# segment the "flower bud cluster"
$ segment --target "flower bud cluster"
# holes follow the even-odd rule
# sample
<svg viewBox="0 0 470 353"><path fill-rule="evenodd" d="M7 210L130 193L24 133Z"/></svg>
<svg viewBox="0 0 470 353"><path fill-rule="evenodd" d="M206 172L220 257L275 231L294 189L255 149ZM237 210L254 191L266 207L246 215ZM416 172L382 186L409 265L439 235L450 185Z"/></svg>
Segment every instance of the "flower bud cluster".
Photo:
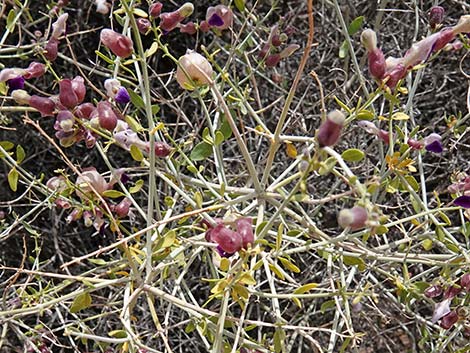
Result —
<svg viewBox="0 0 470 353"><path fill-rule="evenodd" d="M208 227L205 237L207 241L219 244L218 245L217 250L222 257L228 257L242 249L248 249L249 245L254 243L254 235L252 227L252 219L248 217L240 217L235 222L236 232L225 226L221 219L216 219L217 224L214 226L209 225L208 223L204 222Z"/></svg>
<svg viewBox="0 0 470 353"><path fill-rule="evenodd" d="M274 67L278 65L281 61L291 55L301 47L296 44L289 44L286 46L284 46L289 38L289 37L293 32L293 28L288 28L281 32L278 24L275 24L271 29L268 39L258 54L259 58L264 60L267 67ZM282 45L285 48L281 49Z"/></svg>

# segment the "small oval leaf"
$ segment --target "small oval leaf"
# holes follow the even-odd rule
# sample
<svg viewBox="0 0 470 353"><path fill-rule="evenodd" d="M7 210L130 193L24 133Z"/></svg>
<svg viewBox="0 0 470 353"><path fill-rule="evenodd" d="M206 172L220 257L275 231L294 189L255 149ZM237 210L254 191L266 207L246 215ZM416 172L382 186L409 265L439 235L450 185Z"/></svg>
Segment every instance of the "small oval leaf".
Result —
<svg viewBox="0 0 470 353"><path fill-rule="evenodd" d="M349 149L345 151L341 155L343 159L348 162L358 162L362 160L365 156L364 152L358 149Z"/></svg>

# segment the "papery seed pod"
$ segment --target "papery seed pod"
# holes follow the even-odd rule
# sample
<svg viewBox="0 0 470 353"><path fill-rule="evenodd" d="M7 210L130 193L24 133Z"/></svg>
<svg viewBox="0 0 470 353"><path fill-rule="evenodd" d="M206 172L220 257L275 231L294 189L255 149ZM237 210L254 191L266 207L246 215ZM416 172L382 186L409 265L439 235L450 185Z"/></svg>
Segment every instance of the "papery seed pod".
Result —
<svg viewBox="0 0 470 353"><path fill-rule="evenodd" d="M185 33L188 34L193 35L197 33L197 29L195 23L191 21L185 24L181 24L179 27L181 33Z"/></svg>
<svg viewBox="0 0 470 353"><path fill-rule="evenodd" d="M367 210L363 207L359 206L356 206L350 209L344 209L339 212L338 217L338 223L342 229L349 227L353 230L364 228L368 219L368 214Z"/></svg>
<svg viewBox="0 0 470 353"><path fill-rule="evenodd" d="M97 110L99 122L100 126L105 129L109 131L112 131L116 127L118 119L110 103L105 101L104 101L97 103Z"/></svg>
<svg viewBox="0 0 470 353"><path fill-rule="evenodd" d="M122 58L126 58L130 56L133 52L133 43L131 38L106 28L101 31L100 38L101 42L113 52L117 56Z"/></svg>
<svg viewBox="0 0 470 353"><path fill-rule="evenodd" d="M236 220L236 224L238 235L239 233L242 239L242 248L246 249L248 248L248 244L253 244L254 242L254 235L252 227L252 218L247 217L243 217Z"/></svg>
<svg viewBox="0 0 470 353"><path fill-rule="evenodd" d="M46 44L44 49L45 49L44 53L43 54L47 60L51 61L51 62L55 61L58 55L58 46L59 42L58 39L54 38L50 38Z"/></svg>
<svg viewBox="0 0 470 353"><path fill-rule="evenodd" d="M428 298L436 298L440 296L443 292L443 290L442 286L438 285L431 285L424 290L424 295Z"/></svg>
<svg viewBox="0 0 470 353"><path fill-rule="evenodd" d="M96 109L94 105L92 103L86 102L88 103L85 103L78 105L74 112L75 114L78 118L88 120L92 112Z"/></svg>
<svg viewBox="0 0 470 353"><path fill-rule="evenodd" d="M188 53L179 58L176 76L177 81L183 89L192 90L200 86L210 84L213 71L211 65L205 57L193 51L188 51Z"/></svg>
<svg viewBox="0 0 470 353"><path fill-rule="evenodd" d="M211 237L225 252L230 253L234 253L240 250L242 246L242 237L237 233L229 229L222 224L218 224L211 232Z"/></svg>
<svg viewBox="0 0 470 353"><path fill-rule="evenodd" d="M31 62L29 66L25 71L24 78L26 79L37 78L43 76L45 72L45 65L41 63L37 62Z"/></svg>
<svg viewBox="0 0 470 353"><path fill-rule="evenodd" d="M345 116L342 112L338 110L334 110L329 113L326 119L320 126L317 135L317 139L319 143L320 147L331 146L335 145L338 141L340 137L342 128L345 120Z"/></svg>
<svg viewBox="0 0 470 353"><path fill-rule="evenodd" d="M457 311L452 311L446 315L441 319L440 326L445 329L449 329L457 322L459 318L457 313L455 312Z"/></svg>
<svg viewBox="0 0 470 353"><path fill-rule="evenodd" d="M470 292L470 273L465 273L467 274L462 275L460 279L460 285L466 292Z"/></svg>
<svg viewBox="0 0 470 353"><path fill-rule="evenodd" d="M144 18L138 18L136 21L137 27L140 33L146 35L149 31L151 27L151 23L148 19Z"/></svg>
<svg viewBox="0 0 470 353"><path fill-rule="evenodd" d="M149 7L149 15L154 18L156 18L160 15L163 5L161 2L154 2L156 3L152 3Z"/></svg>
<svg viewBox="0 0 470 353"><path fill-rule="evenodd" d="M114 211L118 217L122 218L127 216L129 212L131 204L132 204L130 200L128 198L124 198L120 203L115 206Z"/></svg>
<svg viewBox="0 0 470 353"><path fill-rule="evenodd" d="M52 116L54 113L56 106L56 105L52 99L35 95L31 96L31 97L29 101L29 105L34 108L38 110L41 114L41 116Z"/></svg>
<svg viewBox="0 0 470 353"><path fill-rule="evenodd" d="M428 16L429 24L432 29L434 29L443 22L444 18L445 12L444 8L440 6L433 6L430 10Z"/></svg>
<svg viewBox="0 0 470 353"><path fill-rule="evenodd" d="M102 175L96 171L95 167L91 167L85 169L77 178L75 184L77 187L76 194L82 199L87 196L90 197L93 195L92 186L101 196L104 191L108 190L108 184Z"/></svg>
<svg viewBox="0 0 470 353"><path fill-rule="evenodd" d="M439 35L438 36L432 47L432 52L436 52L440 50L446 46L444 45L446 45L454 39L456 35L453 30L454 29L448 28L446 28L437 33Z"/></svg>
<svg viewBox="0 0 470 353"><path fill-rule="evenodd" d="M233 14L232 10L228 7L224 5L218 5L214 7L210 6L207 10L206 15L206 20L209 25L217 28L221 30L227 29L231 27L233 23Z"/></svg>
<svg viewBox="0 0 470 353"><path fill-rule="evenodd" d="M59 82L59 99L61 104L65 107L70 109L76 107L79 102L77 95L74 90L72 84L72 80L68 79L64 79Z"/></svg>
<svg viewBox="0 0 470 353"><path fill-rule="evenodd" d="M68 13L63 13L65 14L60 15L56 21L52 24L52 28L51 39L53 38L58 40L59 37L65 34L66 30L66 22L68 18Z"/></svg>
<svg viewBox="0 0 470 353"><path fill-rule="evenodd" d="M46 187L47 187L52 190L59 194L64 191L68 188L67 182L64 176L60 175L61 176L56 176L49 179L46 183Z"/></svg>

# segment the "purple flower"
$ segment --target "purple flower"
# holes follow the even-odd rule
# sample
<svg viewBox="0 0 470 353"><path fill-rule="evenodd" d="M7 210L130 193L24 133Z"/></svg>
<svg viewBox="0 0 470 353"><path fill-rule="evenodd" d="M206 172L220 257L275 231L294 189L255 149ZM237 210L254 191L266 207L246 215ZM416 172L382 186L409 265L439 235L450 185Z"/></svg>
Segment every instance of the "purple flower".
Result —
<svg viewBox="0 0 470 353"><path fill-rule="evenodd" d="M470 196L467 196L466 195L458 197L453 201L454 205L462 207L467 209L470 208Z"/></svg>
<svg viewBox="0 0 470 353"><path fill-rule="evenodd" d="M25 80L23 77L24 76L17 76L17 77L10 79L7 82L7 84L11 92L18 89L22 89L24 88Z"/></svg>
<svg viewBox="0 0 470 353"><path fill-rule="evenodd" d="M426 137L423 141L425 145L425 149L428 151L436 153L442 153L443 149L442 142L441 143L442 138L439 134L433 133L430 134L430 135Z"/></svg>
<svg viewBox="0 0 470 353"><path fill-rule="evenodd" d="M122 87L120 87L117 92L114 98L116 102L122 104L126 104L130 102L130 96L126 88Z"/></svg>
<svg viewBox="0 0 470 353"><path fill-rule="evenodd" d="M224 23L223 19L216 13L214 13L209 19L207 22L212 26L222 26Z"/></svg>
<svg viewBox="0 0 470 353"><path fill-rule="evenodd" d="M233 255L235 253L229 253L223 250L219 244L216 248L216 250L221 257L223 257L227 258Z"/></svg>

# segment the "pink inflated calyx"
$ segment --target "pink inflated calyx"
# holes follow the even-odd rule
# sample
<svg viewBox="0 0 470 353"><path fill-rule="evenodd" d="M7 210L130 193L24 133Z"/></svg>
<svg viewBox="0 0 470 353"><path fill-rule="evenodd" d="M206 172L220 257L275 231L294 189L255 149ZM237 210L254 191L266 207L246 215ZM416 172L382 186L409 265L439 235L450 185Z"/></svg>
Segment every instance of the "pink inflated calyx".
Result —
<svg viewBox="0 0 470 353"><path fill-rule="evenodd" d="M34 108L38 110L41 114L41 116L53 116L56 105L50 98L34 95L30 97L29 104L29 105Z"/></svg>
<svg viewBox="0 0 470 353"><path fill-rule="evenodd" d="M369 71L372 76L377 79L382 79L385 73L386 68L385 63L385 57L381 49L379 48L375 48L374 50L368 53L368 65Z"/></svg>
<svg viewBox="0 0 470 353"><path fill-rule="evenodd" d="M243 217L236 220L236 225L238 234L241 236L242 240L242 248L244 249L248 249L249 244L253 245L254 241L254 235L252 225L252 218L247 217Z"/></svg>
<svg viewBox="0 0 470 353"><path fill-rule="evenodd" d="M444 18L445 12L444 8L440 6L433 6L430 10L428 16L429 20L429 24L432 29L434 29L443 22Z"/></svg>
<svg viewBox="0 0 470 353"><path fill-rule="evenodd" d="M118 217L122 218L127 216L129 213L130 207L132 203L129 198L124 198L123 200L114 207L114 211Z"/></svg>
<svg viewBox="0 0 470 353"><path fill-rule="evenodd" d="M25 72L24 77L26 79L37 78L43 76L45 72L45 65L41 63L37 62L31 62L29 66L26 70L26 74Z"/></svg>
<svg viewBox="0 0 470 353"><path fill-rule="evenodd" d="M79 102L77 95L73 89L72 84L72 80L68 79L64 79L59 82L59 100L61 104L65 107L70 109L76 107Z"/></svg>
<svg viewBox="0 0 470 353"><path fill-rule="evenodd" d="M97 107L97 111L100 127L109 131L112 131L116 127L118 119L114 111L112 106L109 102L103 101L98 103Z"/></svg>
<svg viewBox="0 0 470 353"><path fill-rule="evenodd" d="M349 227L352 230L357 230L365 227L368 219L368 212L364 207L360 206L356 206L350 209L344 209L339 212L338 217L338 223L340 227L344 229Z"/></svg>
<svg viewBox="0 0 470 353"><path fill-rule="evenodd" d="M146 35L149 31L151 27L151 23L148 19L144 18L138 18L136 21L137 26L140 33Z"/></svg>
<svg viewBox="0 0 470 353"><path fill-rule="evenodd" d="M75 110L75 114L78 118L88 120L90 117L91 113L95 110L95 106L91 103L87 102L87 103L80 104Z"/></svg>
<svg viewBox="0 0 470 353"><path fill-rule="evenodd" d="M332 146L336 144L339 140L344 122L345 118L344 114L338 110L334 110L328 114L326 119L320 126L318 130L317 137L318 142L321 147Z"/></svg>
<svg viewBox="0 0 470 353"><path fill-rule="evenodd" d="M58 55L58 48L59 40L55 38L50 38L46 44L44 50L45 48L44 54L45 58L50 61L55 61Z"/></svg>
<svg viewBox="0 0 470 353"><path fill-rule="evenodd" d="M224 251L230 254L234 253L238 251L242 248L243 242L241 235L229 229L222 224L218 224L211 232L211 239L217 243L221 248Z"/></svg>
<svg viewBox="0 0 470 353"><path fill-rule="evenodd" d="M149 7L149 11L148 12L151 17L156 18L160 15L163 5L161 2L154 2L156 3L152 3Z"/></svg>
<svg viewBox="0 0 470 353"><path fill-rule="evenodd" d="M117 56L122 58L126 58L130 56L133 52L133 43L131 38L107 28L102 30L100 35L100 39L104 46L108 48Z"/></svg>

